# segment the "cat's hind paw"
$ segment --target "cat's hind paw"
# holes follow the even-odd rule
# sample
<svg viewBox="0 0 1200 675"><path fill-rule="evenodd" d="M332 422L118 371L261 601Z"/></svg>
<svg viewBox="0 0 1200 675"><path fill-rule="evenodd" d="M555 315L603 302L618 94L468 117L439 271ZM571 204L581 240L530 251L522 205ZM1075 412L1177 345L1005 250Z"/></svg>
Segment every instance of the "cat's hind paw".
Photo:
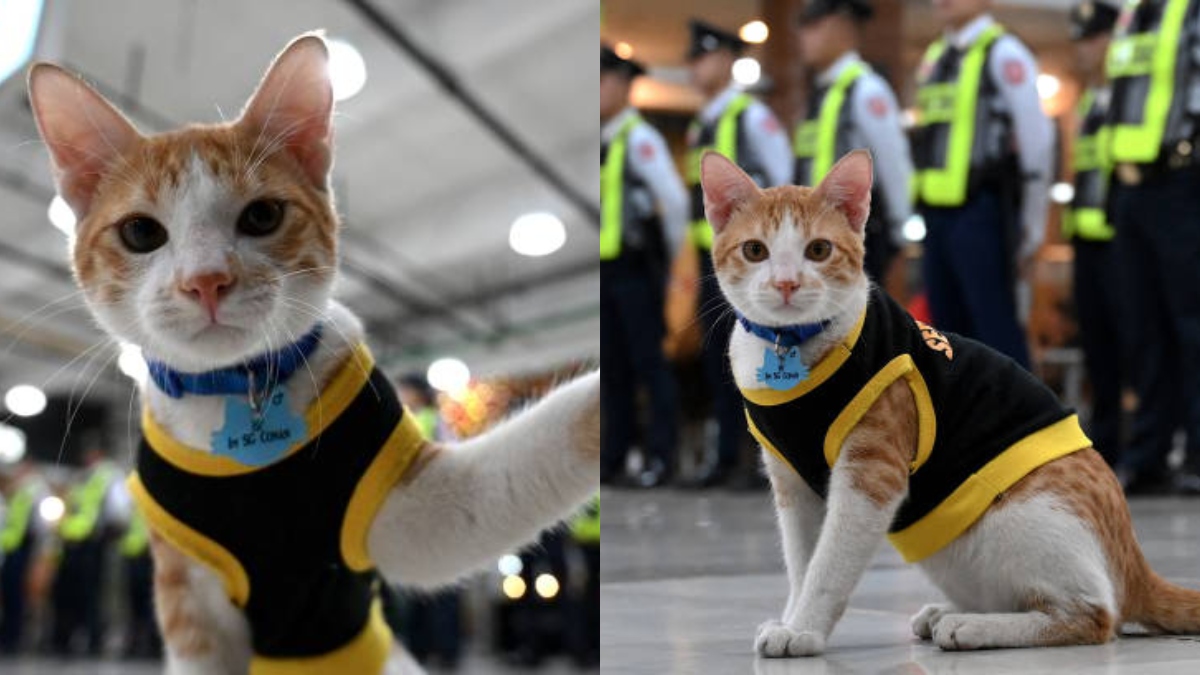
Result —
<svg viewBox="0 0 1200 675"><path fill-rule="evenodd" d="M940 648L947 651L956 651L974 650L987 647L988 630L984 622L979 620L978 615L949 613L943 615L933 628L933 641Z"/></svg>
<svg viewBox="0 0 1200 675"><path fill-rule="evenodd" d="M948 604L927 604L912 618L911 623L914 634L923 640L930 640L933 636L935 627L942 617L956 611L955 606Z"/></svg>
<svg viewBox="0 0 1200 675"><path fill-rule="evenodd" d="M798 631L777 620L770 620L759 626L755 642L755 650L757 654L768 658L814 656L822 654L825 649L825 639L822 635L808 631Z"/></svg>

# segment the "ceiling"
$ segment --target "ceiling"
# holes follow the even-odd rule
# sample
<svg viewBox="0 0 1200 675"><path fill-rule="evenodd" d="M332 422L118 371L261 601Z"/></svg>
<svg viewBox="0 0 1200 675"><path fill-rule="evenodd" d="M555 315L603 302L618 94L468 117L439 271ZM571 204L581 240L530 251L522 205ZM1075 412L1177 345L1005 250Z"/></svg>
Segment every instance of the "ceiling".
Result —
<svg viewBox="0 0 1200 675"><path fill-rule="evenodd" d="M334 185L345 226L340 297L367 321L380 360L393 371L422 368L437 356L459 356L479 375L542 370L598 355L599 331L595 209L598 203L596 38L600 16L591 0L446 2L438 0L372 0L384 23L394 24L435 60L566 187L558 190L471 113L352 2L345 0L182 0L79 2L48 0L35 57L59 62L79 72L124 108L144 131L160 131L185 122L210 122L235 116L274 54L296 34L318 28L359 48L369 73L364 90L336 107ZM65 238L49 224L45 211L54 192L44 150L30 116L21 76L0 83L0 393L19 381L40 384L50 391L81 393L95 377L93 395L126 402L130 388L114 367L116 351L91 324L67 272ZM517 215L548 210L566 223L566 246L545 258L520 257L508 247L508 228Z"/></svg>

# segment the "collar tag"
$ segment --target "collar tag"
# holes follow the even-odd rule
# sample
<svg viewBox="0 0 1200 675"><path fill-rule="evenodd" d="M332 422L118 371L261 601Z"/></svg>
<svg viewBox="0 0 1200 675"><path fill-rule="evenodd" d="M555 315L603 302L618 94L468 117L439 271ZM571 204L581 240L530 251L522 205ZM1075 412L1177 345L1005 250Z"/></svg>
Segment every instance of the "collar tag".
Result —
<svg viewBox="0 0 1200 675"><path fill-rule="evenodd" d="M287 390L280 386L263 393L256 406L251 404L251 398L244 396L225 396L224 426L211 434L210 446L214 454L228 457L246 466L261 467L276 461L286 454L292 446L306 438L307 428L305 418L293 412L289 404Z"/></svg>
<svg viewBox="0 0 1200 675"><path fill-rule="evenodd" d="M798 347L791 347L783 349L774 346L764 349L763 364L756 372L756 378L758 382L766 384L769 388L779 391L786 391L807 379L810 372L800 358L800 351Z"/></svg>

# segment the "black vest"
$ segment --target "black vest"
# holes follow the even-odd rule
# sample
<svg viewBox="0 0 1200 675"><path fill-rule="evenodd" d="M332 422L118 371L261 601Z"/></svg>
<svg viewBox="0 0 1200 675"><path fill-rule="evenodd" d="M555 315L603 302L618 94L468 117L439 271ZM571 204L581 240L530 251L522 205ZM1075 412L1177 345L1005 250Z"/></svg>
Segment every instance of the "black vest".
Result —
<svg viewBox="0 0 1200 675"><path fill-rule="evenodd" d="M872 382L878 396L888 384L903 378L912 390L919 414L919 440L907 494L890 529L892 542L909 561L923 559L948 543L979 517L994 497L1040 464L1091 445L1071 411L1063 407L1048 388L1009 358L973 340L918 323L880 289L873 288L858 338L846 350L836 346L823 363L815 365L809 378L790 391L742 390L752 432L761 443L793 468L820 497L827 497L831 467L837 460L846 436L876 398L859 394ZM955 492L969 482L975 494L964 507ZM933 528L921 523L932 515Z"/></svg>
<svg viewBox="0 0 1200 675"><path fill-rule="evenodd" d="M310 436L278 461L260 468L242 467L230 459L185 450L148 416L129 488L152 529L187 554L213 568L225 583L232 601L244 610L251 628L255 658L284 659L323 657L349 646L357 652L349 662L364 672L377 672L392 642L390 631L376 616L378 575L365 550L366 531L383 499L415 456L422 441L414 420L403 410L388 379L375 368L364 349L350 359L308 414Z"/></svg>
<svg viewBox="0 0 1200 675"><path fill-rule="evenodd" d="M667 262L667 254L661 219L654 195L647 184L636 171L631 170L630 153L637 152L637 148L627 142L625 159L621 174L623 183L622 187L621 248L617 258L625 262L638 262L660 267ZM602 168L608 156L610 141L604 141L601 148L600 163Z"/></svg>

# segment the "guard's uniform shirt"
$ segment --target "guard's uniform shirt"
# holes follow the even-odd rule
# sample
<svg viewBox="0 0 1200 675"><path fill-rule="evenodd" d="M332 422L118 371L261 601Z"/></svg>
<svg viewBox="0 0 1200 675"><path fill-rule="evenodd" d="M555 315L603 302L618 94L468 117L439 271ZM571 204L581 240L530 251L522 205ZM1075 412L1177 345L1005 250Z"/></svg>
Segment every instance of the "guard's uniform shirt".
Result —
<svg viewBox="0 0 1200 675"><path fill-rule="evenodd" d="M863 318L845 341L814 366L808 378L790 390L742 389L752 435L769 451L794 468L818 495L826 497L830 474L849 432L888 386L903 377L912 391L918 412L918 447L911 468L909 493L896 515L888 537L908 562L928 557L955 539L985 512L994 499L1038 466L1091 445L1075 415L1061 405L1053 393L1015 362L975 341L919 324L881 290L874 288Z"/></svg>
<svg viewBox="0 0 1200 675"><path fill-rule="evenodd" d="M688 149L686 182L690 190L691 214L689 235L693 243L703 251L711 250L713 234L704 214L703 191L700 182L700 162L705 151L713 150L733 160L762 188L789 184L793 171L793 163L787 134L766 105L731 86L704 107L690 126L687 135Z"/></svg>
<svg viewBox="0 0 1200 675"><path fill-rule="evenodd" d="M1037 250L1043 241L1052 161L1053 127L1042 110L1036 86L1038 71L1031 53L1017 38L1005 32L987 13L933 43L927 51L918 74L918 119L913 141L913 158L916 174L914 189L916 202L933 207L959 207L968 200L974 190L1015 180L1021 182L1021 222L1024 234L1018 256L1023 259Z"/></svg>
<svg viewBox="0 0 1200 675"><path fill-rule="evenodd" d="M902 227L911 214L909 194L912 166L908 143L901 126L895 96L888 84L863 61L857 52L850 51L839 58L816 78L817 88L810 100L807 116L797 127L793 140L793 150L796 159L793 180L796 185L816 186L837 160L855 148L869 148L876 160L871 212L867 227L870 236L887 238L886 245L894 249L902 240Z"/></svg>
<svg viewBox="0 0 1200 675"><path fill-rule="evenodd" d="M641 257L656 265L674 258L685 240L688 215L688 197L665 142L659 133L632 108L627 108L604 124L601 133L601 197L602 201L601 260L611 260L623 257Z"/></svg>
<svg viewBox="0 0 1200 675"><path fill-rule="evenodd" d="M367 532L378 508L412 461L423 442L415 421L402 409L387 378L375 368L367 348L360 345L306 413L308 437L294 445L282 459L263 467L245 466L232 459L183 446L145 413L136 471L128 480L129 489L153 531L218 574L232 602L244 610L252 632L252 675L325 672L334 673L381 673L392 645L392 634L383 620L376 587L378 576L366 549Z"/></svg>

